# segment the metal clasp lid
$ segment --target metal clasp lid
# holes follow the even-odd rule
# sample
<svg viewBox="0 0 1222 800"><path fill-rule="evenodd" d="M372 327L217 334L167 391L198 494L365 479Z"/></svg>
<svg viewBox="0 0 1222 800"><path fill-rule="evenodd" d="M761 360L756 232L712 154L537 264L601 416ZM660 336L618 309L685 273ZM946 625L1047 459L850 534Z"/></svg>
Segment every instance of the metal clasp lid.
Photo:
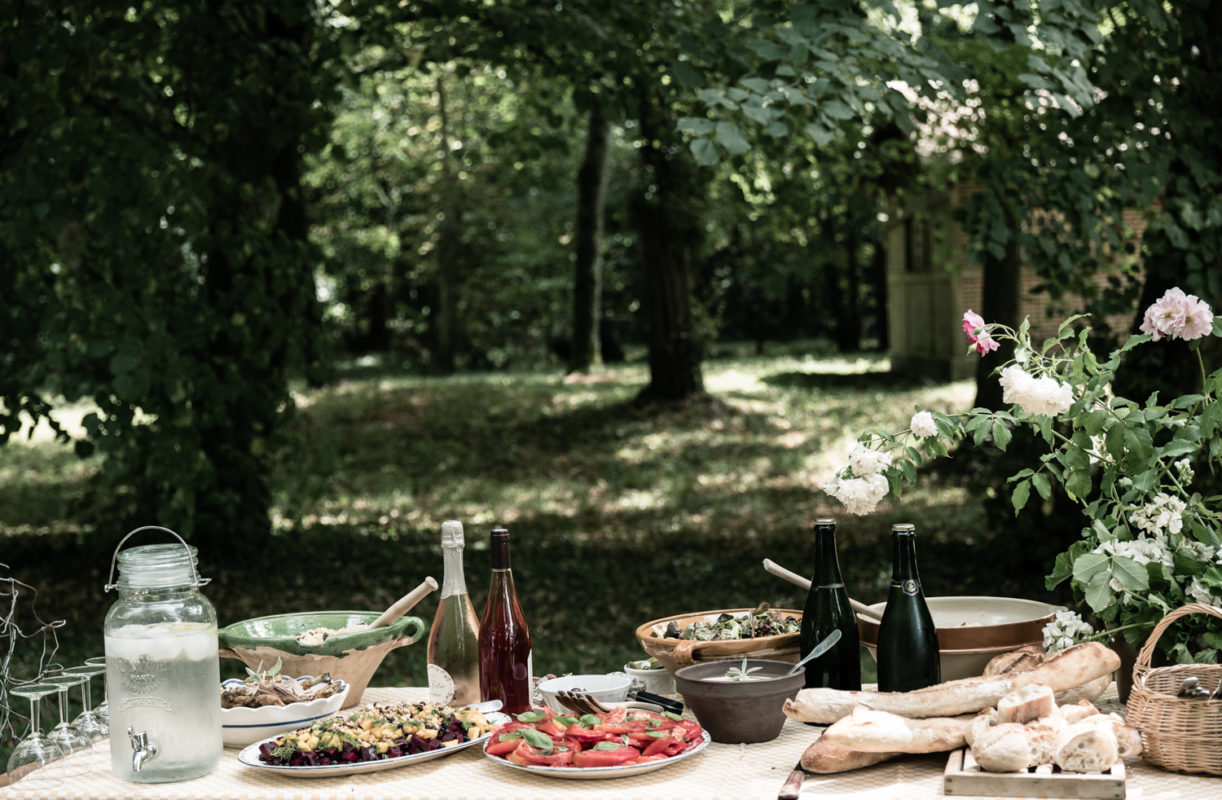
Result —
<svg viewBox="0 0 1222 800"><path fill-rule="evenodd" d="M118 584L114 582L115 570L119 552L126 541L136 534L144 531L155 530L167 533L175 537L185 548L188 555L188 563L190 564L193 580L191 585L197 588L210 582L211 578L201 578L198 573L190 547L181 536L174 531L164 527L155 525L146 525L131 531L120 541L112 555L112 561L107 584L104 585L104 591L108 592L117 588Z"/></svg>

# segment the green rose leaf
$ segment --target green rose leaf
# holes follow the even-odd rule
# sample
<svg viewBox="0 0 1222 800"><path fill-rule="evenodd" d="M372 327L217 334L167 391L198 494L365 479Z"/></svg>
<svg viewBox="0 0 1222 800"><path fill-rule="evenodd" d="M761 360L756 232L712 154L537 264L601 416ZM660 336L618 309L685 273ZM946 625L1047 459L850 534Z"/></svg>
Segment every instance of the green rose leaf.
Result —
<svg viewBox="0 0 1222 800"><path fill-rule="evenodd" d="M1087 603L1094 612L1100 613L1115 601L1115 597L1109 585L1110 580L1106 571L1096 573L1086 586L1084 595Z"/></svg>
<svg viewBox="0 0 1222 800"><path fill-rule="evenodd" d="M1076 558L1073 564L1073 579L1080 583L1089 583L1101 573L1107 579L1107 566L1111 559L1107 555L1100 553L1086 553Z"/></svg>
<svg viewBox="0 0 1222 800"><path fill-rule="evenodd" d="M1016 515L1025 507L1028 501L1030 492L1030 480L1022 480L1016 487L1012 493L1012 504Z"/></svg>
<svg viewBox="0 0 1222 800"><path fill-rule="evenodd" d="M1147 568L1132 559L1122 556L1115 556L1112 560L1112 576L1117 579L1125 591L1132 593L1143 592L1149 588L1149 578Z"/></svg>
<svg viewBox="0 0 1222 800"><path fill-rule="evenodd" d="M1041 497L1046 500L1051 498L1051 487L1047 476L1037 472L1031 479L1035 488Z"/></svg>

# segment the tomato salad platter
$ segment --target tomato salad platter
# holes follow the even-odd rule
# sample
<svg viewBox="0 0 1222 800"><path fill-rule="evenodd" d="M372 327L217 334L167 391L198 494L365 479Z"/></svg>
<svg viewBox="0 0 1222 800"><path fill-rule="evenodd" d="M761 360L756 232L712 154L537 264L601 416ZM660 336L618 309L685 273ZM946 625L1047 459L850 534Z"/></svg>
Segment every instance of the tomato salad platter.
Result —
<svg viewBox="0 0 1222 800"><path fill-rule="evenodd" d="M485 755L495 763L544 776L575 779L590 779L624 777L665 767L703 751L712 739L698 723L675 714L619 707L605 714L588 713L577 716L556 715L549 710L530 711L494 728L484 747Z"/></svg>

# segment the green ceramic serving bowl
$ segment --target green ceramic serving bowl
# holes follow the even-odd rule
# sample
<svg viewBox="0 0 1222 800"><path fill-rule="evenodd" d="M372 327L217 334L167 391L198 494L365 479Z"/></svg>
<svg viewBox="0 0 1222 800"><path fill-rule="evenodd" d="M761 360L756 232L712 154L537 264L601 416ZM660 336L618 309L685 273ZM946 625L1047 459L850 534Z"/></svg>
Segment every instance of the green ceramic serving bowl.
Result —
<svg viewBox="0 0 1222 800"><path fill-rule="evenodd" d="M359 623L371 624L381 613L374 611L311 611L267 616L238 621L218 630L220 647L252 649L259 647L268 647L295 655L339 656L348 651L364 649L404 638L403 644L418 641L426 625L420 617L404 616L386 626L374 629L330 636L319 646L304 646L297 642L297 635L316 628L339 629Z"/></svg>

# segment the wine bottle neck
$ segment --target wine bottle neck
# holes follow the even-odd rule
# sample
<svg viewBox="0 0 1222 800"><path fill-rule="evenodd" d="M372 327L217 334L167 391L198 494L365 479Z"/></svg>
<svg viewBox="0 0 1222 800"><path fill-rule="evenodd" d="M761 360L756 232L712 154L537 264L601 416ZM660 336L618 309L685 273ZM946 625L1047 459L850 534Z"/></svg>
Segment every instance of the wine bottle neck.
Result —
<svg viewBox="0 0 1222 800"><path fill-rule="evenodd" d="M443 598L467 593L463 561L463 546L452 547L443 547L443 555L444 573L440 596Z"/></svg>
<svg viewBox="0 0 1222 800"><path fill-rule="evenodd" d="M843 586L843 581L838 561L835 532L834 527L828 527L816 526L815 531L815 549L813 579L813 586L820 588L839 588Z"/></svg>
<svg viewBox="0 0 1222 800"><path fill-rule="evenodd" d="M919 588L919 579L915 549L915 535L910 532L893 534L893 555L892 586L902 585L913 580Z"/></svg>

